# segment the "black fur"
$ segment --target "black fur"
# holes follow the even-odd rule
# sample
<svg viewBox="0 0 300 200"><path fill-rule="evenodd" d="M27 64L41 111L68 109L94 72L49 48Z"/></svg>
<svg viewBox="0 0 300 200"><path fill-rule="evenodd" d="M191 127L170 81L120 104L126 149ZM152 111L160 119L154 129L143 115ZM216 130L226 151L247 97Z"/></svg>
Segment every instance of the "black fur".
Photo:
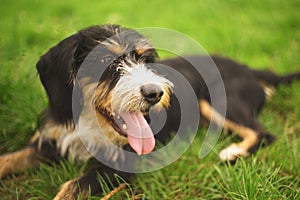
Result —
<svg viewBox="0 0 300 200"><path fill-rule="evenodd" d="M276 87L281 83L286 84L290 83L294 80L300 78L300 73L297 73L283 76L279 76L269 71L264 71L252 70L247 66L234 61L230 59L218 56L213 56L209 57L205 56L188 56L181 58L173 58L159 61L158 63L165 65L170 66L178 71L186 77L196 92L198 99L204 99L210 102L210 95L207 88L217 88L218 82L216 83L214 75L210 76L206 83L192 65L196 65L205 72L205 68L213 67L208 60L212 59L216 65L221 75L225 87L226 97L221 95L219 99L226 98L226 118L236 123L252 129L259 133L259 140L256 145L251 148L249 152L255 152L262 142L265 144L269 144L276 138L269 133L268 133L256 119L264 104L266 99L265 91L259 81L263 81L272 86ZM168 130L173 130L172 123L169 123ZM173 115L178 116L178 113L173 113ZM214 109L218 110L218 106Z"/></svg>
<svg viewBox="0 0 300 200"><path fill-rule="evenodd" d="M99 41L103 41L108 38L113 36L117 33L129 30L116 25L110 25L106 26L96 26L85 29L65 39L49 50L46 54L42 56L37 64L37 69L42 83L47 93L49 100L49 104L41 119L41 128L50 121L55 126L68 126L71 130L80 113L72 113L72 98L73 90L76 91L77 98L82 98L82 92L79 87L76 76L81 64L93 49L99 45ZM248 150L254 153L264 140L267 145L275 139L271 134L264 130L262 126L257 122L256 117L264 105L266 97L263 88L259 82L262 81L275 87L281 83L288 84L295 79L300 79L300 73L283 76L279 76L269 71L263 71L251 70L245 65L236 62L230 59L224 58L217 56L212 56L213 61L217 66L222 77L226 92L226 97L222 96L218 98L226 98L227 102L227 112L225 117L235 123L254 130L258 133L258 142ZM217 83L213 75L209 76L209 81L205 83L203 79L193 67L194 63L199 66L205 74L209 57L203 56L189 56L182 58L177 58L162 60L157 63L167 65L175 69L185 76L192 86L199 100L211 101L208 88L214 88ZM133 174L118 171L106 166L96 161L91 161L93 163L87 172L81 177L77 179L76 190L68 191L72 197L78 195L81 190L91 190L91 194L97 194L101 193L101 187L98 181L98 175L101 175L111 188L117 185L118 181L115 177L116 173L128 181ZM101 62L110 56L114 58L110 66L99 80L93 81L108 82L110 91L113 89L120 75L116 71L116 63L129 54L136 59L143 57L144 63L150 63L155 62L157 55L154 49L150 48L141 55L135 51L127 52L126 55L113 55L103 47L99 46L101 51L96 51L91 58L102 67ZM170 108L167 112L168 117L165 125L161 132L157 135L157 139L166 142L171 132L177 130L180 122L180 114L179 103L175 96L171 95L171 104ZM39 155L45 159L57 161L61 156L56 148L56 139L43 141L42 143L38 140L32 144L37 150ZM132 40L132 34L127 34L124 40ZM143 36L134 32L136 38L142 38ZM126 150L131 150L130 146L125 146Z"/></svg>
<svg viewBox="0 0 300 200"><path fill-rule="evenodd" d="M37 65L41 80L49 97L49 106L47 112L47 117L49 117L57 123L62 124L73 121L71 96L74 85L72 81L75 77L79 67L90 52L98 44L94 40L103 40L114 33L96 26L84 30L64 40L54 47L47 54L43 55ZM245 65L236 62L230 59L217 56L212 56L213 61L217 66L223 79L227 96L222 98L227 98L227 110L226 118L236 123L255 130L259 133L259 142L248 151L255 152L263 140L265 144L269 144L275 139L272 135L263 129L256 119L257 115L264 105L266 97L263 89L258 81L263 81L275 87L282 83L289 84L292 80L300 78L300 74L293 74L285 76L278 76L269 71L263 71L251 70ZM208 92L208 87L213 87L215 77L211 76L209 81L212 85L205 83L203 79L193 67L192 64L197 64L204 72L207 66L209 57L203 56L189 56L182 58L177 58L162 60L157 63L167 65L175 69L185 76L191 84L198 98L210 101L210 95ZM100 193L101 189L97 178L99 174L103 176L105 180L111 188L117 185L118 181L115 177L116 173L128 181L132 174L122 172L115 170L95 161L92 166L78 181L80 188L85 188L90 187L92 194L96 194ZM179 103L175 96L171 96L171 109L167 110L168 116L167 121L164 127L156 137L163 143L167 141L172 131L177 131L180 120L180 114ZM114 68L110 66L99 81L110 80L110 88L113 88L118 79ZM154 62L157 53L153 51L147 62ZM121 27L113 25L112 29ZM106 51L103 55L107 56ZM131 149L128 145L126 148Z"/></svg>

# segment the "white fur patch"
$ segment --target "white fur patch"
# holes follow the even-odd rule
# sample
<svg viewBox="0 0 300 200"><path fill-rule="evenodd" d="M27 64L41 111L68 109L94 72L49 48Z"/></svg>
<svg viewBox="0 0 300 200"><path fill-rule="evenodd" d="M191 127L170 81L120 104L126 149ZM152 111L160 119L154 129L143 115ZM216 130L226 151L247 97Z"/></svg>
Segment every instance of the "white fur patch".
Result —
<svg viewBox="0 0 300 200"><path fill-rule="evenodd" d="M237 159L237 158L241 156L245 157L249 156L249 154L247 150L241 147L240 148L237 144L233 144L228 147L222 150L219 154L220 159L225 162L226 161L233 161Z"/></svg>
<svg viewBox="0 0 300 200"><path fill-rule="evenodd" d="M143 64L133 64L132 62L130 67L126 66L123 67L124 72L113 91L112 100L112 109L121 112L125 112L139 110L144 107L146 103L143 98L140 91L141 86L148 83L154 83L161 86L163 88L169 88L170 90L173 88L173 84L165 78L156 74L153 70L149 69Z"/></svg>

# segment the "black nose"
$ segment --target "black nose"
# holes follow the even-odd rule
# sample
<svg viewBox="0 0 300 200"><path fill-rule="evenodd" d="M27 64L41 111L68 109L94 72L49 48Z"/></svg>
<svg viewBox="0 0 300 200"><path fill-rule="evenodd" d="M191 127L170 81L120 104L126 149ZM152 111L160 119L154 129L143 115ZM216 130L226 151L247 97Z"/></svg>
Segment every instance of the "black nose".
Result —
<svg viewBox="0 0 300 200"><path fill-rule="evenodd" d="M140 90L141 92L141 93L145 99L145 100L154 105L155 104L159 102L164 93L162 89L158 84L152 83L150 83L143 85Z"/></svg>

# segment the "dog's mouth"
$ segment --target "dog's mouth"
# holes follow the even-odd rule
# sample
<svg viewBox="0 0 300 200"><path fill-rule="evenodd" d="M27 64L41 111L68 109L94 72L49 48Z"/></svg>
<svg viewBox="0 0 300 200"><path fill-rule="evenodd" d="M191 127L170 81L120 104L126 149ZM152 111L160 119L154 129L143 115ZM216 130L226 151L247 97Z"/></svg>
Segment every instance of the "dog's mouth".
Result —
<svg viewBox="0 0 300 200"><path fill-rule="evenodd" d="M150 152L154 149L155 145L155 141L153 133L149 125L144 116L139 110L135 112L119 113L119 116L123 119L121 120L125 122L120 124L123 130L127 135L130 146L135 150L138 155L151 153Z"/></svg>
<svg viewBox="0 0 300 200"><path fill-rule="evenodd" d="M154 135L144 115L141 111L127 112L119 112L115 111L108 115L108 113L103 113L103 111L100 113L104 114L108 119L113 127L119 134L128 138L128 142L129 144L132 148L138 155L147 154L153 151L153 150L155 146L155 140Z"/></svg>

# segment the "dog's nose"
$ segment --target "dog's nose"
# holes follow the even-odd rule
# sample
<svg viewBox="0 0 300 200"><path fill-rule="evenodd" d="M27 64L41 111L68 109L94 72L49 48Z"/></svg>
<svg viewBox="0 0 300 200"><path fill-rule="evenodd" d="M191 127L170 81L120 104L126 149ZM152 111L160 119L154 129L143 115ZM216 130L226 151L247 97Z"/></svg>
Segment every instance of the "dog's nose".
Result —
<svg viewBox="0 0 300 200"><path fill-rule="evenodd" d="M148 102L154 105L155 104L159 102L164 93L162 89L158 84L153 83L149 83L144 85L140 88L141 93L147 102Z"/></svg>

